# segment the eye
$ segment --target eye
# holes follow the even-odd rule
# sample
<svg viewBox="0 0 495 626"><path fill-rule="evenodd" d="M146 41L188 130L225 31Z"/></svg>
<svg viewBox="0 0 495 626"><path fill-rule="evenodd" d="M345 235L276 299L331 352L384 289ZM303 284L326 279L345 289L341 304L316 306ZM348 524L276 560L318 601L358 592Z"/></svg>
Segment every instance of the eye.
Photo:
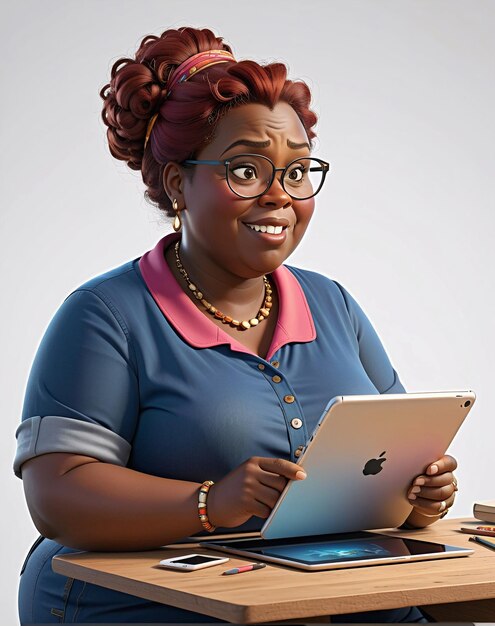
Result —
<svg viewBox="0 0 495 626"><path fill-rule="evenodd" d="M245 181L257 180L257 173L256 169L253 165L245 164L237 164L229 171L233 174L239 179Z"/></svg>
<svg viewBox="0 0 495 626"><path fill-rule="evenodd" d="M307 170L303 165L299 164L293 166L287 173L286 177L292 182L301 182L305 175Z"/></svg>

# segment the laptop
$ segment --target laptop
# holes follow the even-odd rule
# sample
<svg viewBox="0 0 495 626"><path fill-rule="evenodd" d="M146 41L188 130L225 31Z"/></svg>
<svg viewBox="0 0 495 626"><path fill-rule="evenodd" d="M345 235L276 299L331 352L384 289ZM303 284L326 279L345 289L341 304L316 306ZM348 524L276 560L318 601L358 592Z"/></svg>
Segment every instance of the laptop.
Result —
<svg viewBox="0 0 495 626"><path fill-rule="evenodd" d="M304 481L289 481L272 511L262 527L260 535L263 540L285 540L284 545L289 545L287 538L310 538L384 528L398 527L406 520L412 509L407 493L413 479L425 471L430 463L442 457L475 402L475 394L471 391L426 393L342 396L333 398L326 407L298 462L308 474ZM225 550L230 544L236 549L242 547L238 540L216 542L214 536L205 544L212 548ZM455 550L436 551L436 558L454 555ZM414 554L395 554L414 559Z"/></svg>

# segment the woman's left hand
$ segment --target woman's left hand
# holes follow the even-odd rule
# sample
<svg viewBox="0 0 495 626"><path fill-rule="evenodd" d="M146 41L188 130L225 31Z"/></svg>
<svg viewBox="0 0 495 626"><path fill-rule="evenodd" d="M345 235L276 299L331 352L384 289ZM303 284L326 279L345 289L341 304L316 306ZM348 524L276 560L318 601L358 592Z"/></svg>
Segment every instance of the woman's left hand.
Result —
<svg viewBox="0 0 495 626"><path fill-rule="evenodd" d="M410 503L414 506L414 510L418 513L428 516L439 516L445 511L451 507L454 501L457 488L457 482L452 472L457 468L457 461L452 457L445 454L442 458L429 465L425 473L415 478L407 494Z"/></svg>

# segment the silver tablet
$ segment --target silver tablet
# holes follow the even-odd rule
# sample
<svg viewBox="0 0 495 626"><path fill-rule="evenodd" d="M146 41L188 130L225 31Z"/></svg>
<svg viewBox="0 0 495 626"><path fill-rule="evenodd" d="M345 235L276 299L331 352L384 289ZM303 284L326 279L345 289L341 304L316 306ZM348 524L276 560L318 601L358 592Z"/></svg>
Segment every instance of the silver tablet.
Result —
<svg viewBox="0 0 495 626"><path fill-rule="evenodd" d="M260 538L247 540L232 540L200 543L202 546L255 560L267 561L306 570L323 570L386 564L454 557L467 556L473 553L472 549L406 538L393 537L377 533L362 532L358 533L288 539L266 540Z"/></svg>
<svg viewBox="0 0 495 626"><path fill-rule="evenodd" d="M413 509L406 495L413 479L425 471L430 464L444 455L452 440L476 400L473 391L406 394L339 396L330 401L298 462L308 474L304 481L289 481L261 531L261 537L269 539L331 534L401 526Z"/></svg>

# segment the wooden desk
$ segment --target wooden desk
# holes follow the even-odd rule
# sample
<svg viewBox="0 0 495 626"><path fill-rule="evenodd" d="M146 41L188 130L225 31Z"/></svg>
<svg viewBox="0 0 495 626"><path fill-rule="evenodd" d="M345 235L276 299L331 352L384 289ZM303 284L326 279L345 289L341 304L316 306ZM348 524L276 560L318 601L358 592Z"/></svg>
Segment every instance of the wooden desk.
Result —
<svg viewBox="0 0 495 626"><path fill-rule="evenodd" d="M169 556L186 554L196 550L196 544L139 553L78 553L53 558L53 570L60 574L155 601L202 613L235 623L250 623L287 620L327 621L329 615L416 605L424 606L431 615L440 621L495 621L495 552L468 541L468 536L455 531L459 526L473 524L472 520L442 520L430 528L413 532L388 531L387 534L436 541L474 548L475 554L468 557L318 572L306 572L272 564L261 570L228 577L221 576L223 566L190 572L170 571L155 567L158 561ZM234 567L246 561L233 556L227 567ZM214 553L204 548L197 552Z"/></svg>

